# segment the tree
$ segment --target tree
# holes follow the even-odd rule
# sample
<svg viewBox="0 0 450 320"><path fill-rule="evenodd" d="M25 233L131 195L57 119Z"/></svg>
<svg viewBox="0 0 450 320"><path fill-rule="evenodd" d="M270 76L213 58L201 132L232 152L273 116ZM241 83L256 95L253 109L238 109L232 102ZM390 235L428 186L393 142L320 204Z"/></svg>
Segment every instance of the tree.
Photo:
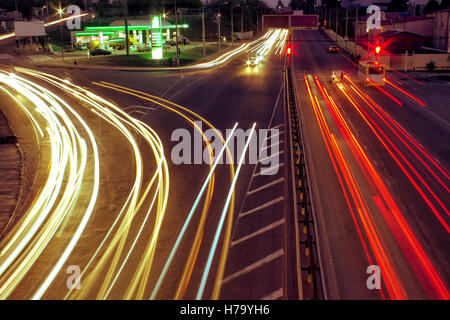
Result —
<svg viewBox="0 0 450 320"><path fill-rule="evenodd" d="M422 14L421 6L420 5L416 5L415 10L415 15L417 16L421 16Z"/></svg>
<svg viewBox="0 0 450 320"><path fill-rule="evenodd" d="M408 0L392 0L390 4L388 6L388 11L395 12L402 12L407 11L408 7Z"/></svg>
<svg viewBox="0 0 450 320"><path fill-rule="evenodd" d="M304 8L304 0L291 0L290 4L288 5L290 6L292 10L303 10Z"/></svg>
<svg viewBox="0 0 450 320"><path fill-rule="evenodd" d="M450 7L450 0L442 0L440 5L440 9L448 9L446 8Z"/></svg>
<svg viewBox="0 0 450 320"><path fill-rule="evenodd" d="M341 5L341 1L335 0L323 0L322 2L322 6L336 8L336 7L340 7Z"/></svg>
<svg viewBox="0 0 450 320"><path fill-rule="evenodd" d="M435 0L429 0L424 9L424 14L426 14L438 11L440 8L439 3Z"/></svg>

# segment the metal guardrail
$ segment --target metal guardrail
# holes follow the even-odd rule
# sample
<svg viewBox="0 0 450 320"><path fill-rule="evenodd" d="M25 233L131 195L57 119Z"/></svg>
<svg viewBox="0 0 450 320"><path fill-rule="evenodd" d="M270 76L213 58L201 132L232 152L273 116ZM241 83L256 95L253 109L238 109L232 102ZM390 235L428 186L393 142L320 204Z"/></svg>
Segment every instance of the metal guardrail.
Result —
<svg viewBox="0 0 450 320"><path fill-rule="evenodd" d="M292 195L295 217L298 222L298 226L296 226L297 252L297 270L299 285L299 298L303 300L316 300L324 298L316 241L314 216L312 212L311 199L307 173L305 154L305 149L303 143L300 121L297 109L297 104L295 92L295 87L288 57L285 67L285 105L288 119L289 139L291 158L292 184Z"/></svg>

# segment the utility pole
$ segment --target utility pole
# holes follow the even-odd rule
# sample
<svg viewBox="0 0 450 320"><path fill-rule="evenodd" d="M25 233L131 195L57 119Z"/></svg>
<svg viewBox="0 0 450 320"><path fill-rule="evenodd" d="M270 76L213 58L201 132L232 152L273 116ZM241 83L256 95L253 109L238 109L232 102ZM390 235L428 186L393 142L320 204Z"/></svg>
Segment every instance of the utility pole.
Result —
<svg viewBox="0 0 450 320"><path fill-rule="evenodd" d="M243 37L243 6L241 6L241 40Z"/></svg>
<svg viewBox="0 0 450 320"><path fill-rule="evenodd" d="M61 21L62 17L62 11L63 13L61 6L61 1L59 1L59 9L58 7L59 18ZM60 21L59 25L60 32L61 42L63 42L63 33L62 24ZM64 50L64 45L63 48L62 50Z"/></svg>
<svg viewBox="0 0 450 320"><path fill-rule="evenodd" d="M356 8L356 12L355 27L355 48L354 46L355 50L355 53L357 53L357 45L358 29L358 8Z"/></svg>
<svg viewBox="0 0 450 320"><path fill-rule="evenodd" d="M348 34L348 8L346 8L346 17L345 32L345 36L347 40Z"/></svg>
<svg viewBox="0 0 450 320"><path fill-rule="evenodd" d="M220 11L220 6L218 9L217 20L218 18L218 50L220 53L221 46L220 29L220 19L221 21L220 16L221 18Z"/></svg>
<svg viewBox="0 0 450 320"><path fill-rule="evenodd" d="M339 8L336 8L336 29L335 27L336 31L336 43L337 45L338 35L338 20Z"/></svg>
<svg viewBox="0 0 450 320"><path fill-rule="evenodd" d="M174 2L175 19L176 25L176 61L177 59L176 63L178 67L179 65L179 56L178 39L178 17L177 19L178 14L177 13L176 0Z"/></svg>
<svg viewBox="0 0 450 320"><path fill-rule="evenodd" d="M202 7L202 33L203 49L203 56L204 58L206 53L205 42L205 29L204 12L204 7Z"/></svg>
<svg viewBox="0 0 450 320"><path fill-rule="evenodd" d="M257 29L256 34L257 36L259 32L259 9L257 6L256 11L256 19L257 17L256 22Z"/></svg>
<svg viewBox="0 0 450 320"><path fill-rule="evenodd" d="M231 42L233 47L233 35L234 31L233 28L234 30L233 14L233 6L231 6Z"/></svg>
<svg viewBox="0 0 450 320"><path fill-rule="evenodd" d="M124 16L125 32L125 42L126 54L128 57L129 53L129 42L128 25L128 19L127 14L128 16L127 4L127 0L122 0Z"/></svg>

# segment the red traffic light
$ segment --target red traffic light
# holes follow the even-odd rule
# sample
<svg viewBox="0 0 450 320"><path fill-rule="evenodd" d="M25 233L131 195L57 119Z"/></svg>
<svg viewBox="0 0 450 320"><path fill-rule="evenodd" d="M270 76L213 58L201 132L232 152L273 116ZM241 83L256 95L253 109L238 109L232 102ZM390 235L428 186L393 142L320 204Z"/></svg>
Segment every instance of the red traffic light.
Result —
<svg viewBox="0 0 450 320"><path fill-rule="evenodd" d="M287 50L287 54L290 55L292 51L291 47L288 47Z"/></svg>
<svg viewBox="0 0 450 320"><path fill-rule="evenodd" d="M379 54L381 49L378 45L375 49L376 54Z"/></svg>

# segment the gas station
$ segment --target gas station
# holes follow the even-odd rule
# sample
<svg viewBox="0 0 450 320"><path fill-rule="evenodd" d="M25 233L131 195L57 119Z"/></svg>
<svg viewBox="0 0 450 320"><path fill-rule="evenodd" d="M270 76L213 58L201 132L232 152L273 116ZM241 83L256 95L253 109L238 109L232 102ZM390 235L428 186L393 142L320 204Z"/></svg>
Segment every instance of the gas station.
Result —
<svg viewBox="0 0 450 320"><path fill-rule="evenodd" d="M152 50L152 59L162 59L163 44L167 41L173 40L176 36L177 26L166 21L162 21L160 15L156 15L147 20L128 20L128 31L130 51L138 51L138 48L146 48L145 51ZM115 20L108 26L93 26L85 27L83 31L72 31L72 42L80 46L86 46L91 50L96 48L109 49L125 49L125 27L124 20ZM181 35L181 30L188 28L188 24L178 25L179 38Z"/></svg>

